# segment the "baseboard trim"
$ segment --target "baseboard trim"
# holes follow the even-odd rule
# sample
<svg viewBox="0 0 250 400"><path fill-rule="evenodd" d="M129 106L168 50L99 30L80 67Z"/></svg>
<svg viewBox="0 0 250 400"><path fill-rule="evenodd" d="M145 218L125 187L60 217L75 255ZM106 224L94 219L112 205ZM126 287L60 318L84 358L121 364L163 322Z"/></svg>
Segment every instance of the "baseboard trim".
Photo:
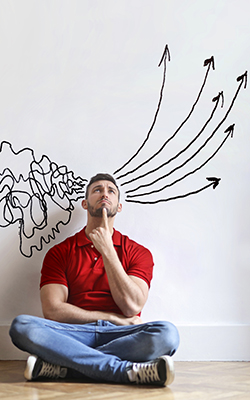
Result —
<svg viewBox="0 0 250 400"><path fill-rule="evenodd" d="M250 361L250 325L207 326L189 326L177 326L180 334L180 346L175 356L175 361Z"/></svg>
<svg viewBox="0 0 250 400"><path fill-rule="evenodd" d="M250 361L250 325L211 326L186 325L184 326L177 326L180 334L180 346L175 356L174 357L176 361ZM9 336L9 325L2 325L0 328L0 360L23 360L27 358L27 353L20 351L13 345Z"/></svg>
<svg viewBox="0 0 250 400"><path fill-rule="evenodd" d="M22 360L27 359L27 353L21 351L14 346L9 335L9 333L10 325L1 325L0 328L0 360Z"/></svg>

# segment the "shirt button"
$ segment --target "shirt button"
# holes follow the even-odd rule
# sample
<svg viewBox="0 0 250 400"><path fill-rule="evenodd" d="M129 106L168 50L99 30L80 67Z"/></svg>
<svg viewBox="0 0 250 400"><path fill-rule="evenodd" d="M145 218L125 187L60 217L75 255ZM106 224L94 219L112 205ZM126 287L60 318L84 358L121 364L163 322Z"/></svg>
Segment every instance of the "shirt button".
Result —
<svg viewBox="0 0 250 400"><path fill-rule="evenodd" d="M94 245L91 245L91 248L94 248Z"/></svg>
<svg viewBox="0 0 250 400"><path fill-rule="evenodd" d="M94 260L97 261L97 257L95 257Z"/></svg>

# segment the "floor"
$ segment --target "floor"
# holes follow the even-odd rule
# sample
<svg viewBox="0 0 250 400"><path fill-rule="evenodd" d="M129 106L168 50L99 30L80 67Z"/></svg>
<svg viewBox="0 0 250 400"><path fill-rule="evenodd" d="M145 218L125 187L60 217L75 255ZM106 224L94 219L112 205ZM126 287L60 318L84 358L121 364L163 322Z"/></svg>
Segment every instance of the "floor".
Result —
<svg viewBox="0 0 250 400"><path fill-rule="evenodd" d="M23 400L78 400L87 399L94 400L105 399L109 400L116 399L134 400L141 399L145 400L149 399L180 400L216 400L220 399L233 400L250 400L250 362L175 362L176 374L176 378L173 384L169 387L159 388L146 386L118 385L98 383L82 383L74 381L62 382L26 382L23 377L23 373L25 362L21 361L0 361L0 399Z"/></svg>

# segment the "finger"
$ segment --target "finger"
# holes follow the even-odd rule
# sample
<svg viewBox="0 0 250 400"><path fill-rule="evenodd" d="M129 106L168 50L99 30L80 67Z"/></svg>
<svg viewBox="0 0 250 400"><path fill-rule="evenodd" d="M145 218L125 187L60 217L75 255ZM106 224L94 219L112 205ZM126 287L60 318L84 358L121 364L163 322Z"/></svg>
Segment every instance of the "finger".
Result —
<svg viewBox="0 0 250 400"><path fill-rule="evenodd" d="M108 209L104 208L102 210L102 215L103 225L104 227L108 227L108 223L107 210Z"/></svg>

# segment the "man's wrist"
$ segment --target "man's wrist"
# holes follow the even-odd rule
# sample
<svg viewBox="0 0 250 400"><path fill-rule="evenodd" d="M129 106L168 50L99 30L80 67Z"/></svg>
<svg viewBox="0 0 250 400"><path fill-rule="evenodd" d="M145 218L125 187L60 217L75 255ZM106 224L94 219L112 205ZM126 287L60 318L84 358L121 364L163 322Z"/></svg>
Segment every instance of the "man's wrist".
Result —
<svg viewBox="0 0 250 400"><path fill-rule="evenodd" d="M107 247L104 248L102 254L101 252L103 259L110 260L114 258L117 258L118 257L115 249L113 245L113 243L111 246Z"/></svg>

